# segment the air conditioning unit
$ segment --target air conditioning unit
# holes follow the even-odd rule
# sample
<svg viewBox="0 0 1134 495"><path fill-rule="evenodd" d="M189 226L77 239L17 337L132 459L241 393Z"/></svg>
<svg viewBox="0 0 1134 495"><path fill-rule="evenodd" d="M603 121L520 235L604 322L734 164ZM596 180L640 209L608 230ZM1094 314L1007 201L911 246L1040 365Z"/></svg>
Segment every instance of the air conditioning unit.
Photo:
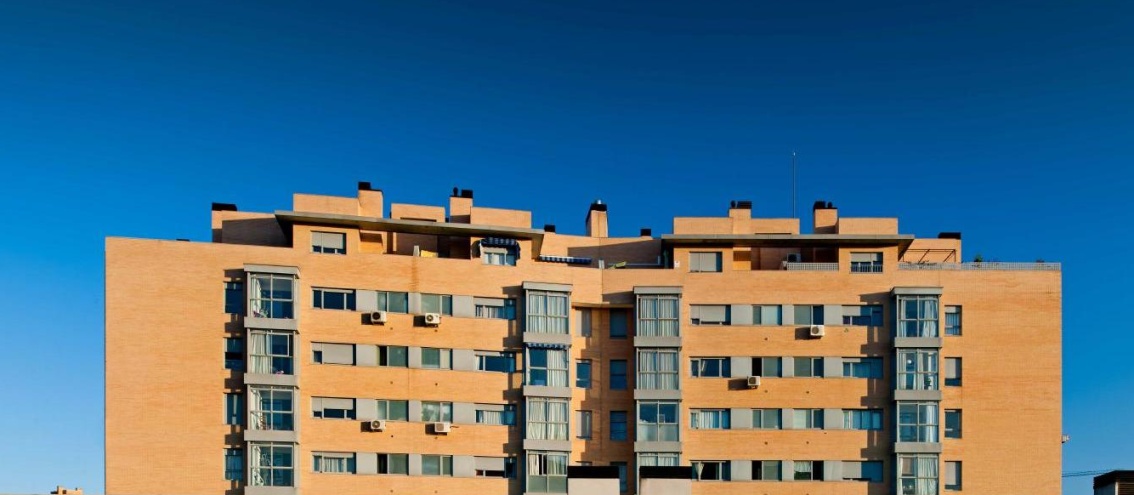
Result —
<svg viewBox="0 0 1134 495"><path fill-rule="evenodd" d="M790 263L797 263L801 262L801 255L798 253L788 253L785 257L784 261Z"/></svg>
<svg viewBox="0 0 1134 495"><path fill-rule="evenodd" d="M387 321L387 311L375 311L370 313L369 312L368 320L369 324L385 324Z"/></svg>
<svg viewBox="0 0 1134 495"><path fill-rule="evenodd" d="M380 432L385 430L386 426L386 420L373 420L368 422L369 431L374 432Z"/></svg>
<svg viewBox="0 0 1134 495"><path fill-rule="evenodd" d="M432 430L434 434L446 434L450 433L451 427L451 422L433 422L432 425Z"/></svg>
<svg viewBox="0 0 1134 495"><path fill-rule="evenodd" d="M747 387L751 389L758 388L761 382L761 376L747 376Z"/></svg>
<svg viewBox="0 0 1134 495"><path fill-rule="evenodd" d="M824 325L811 325L809 329L809 336L813 338L822 338L825 334L825 329Z"/></svg>
<svg viewBox="0 0 1134 495"><path fill-rule="evenodd" d="M441 315L437 313L426 313L424 317L425 324L428 326L438 326L441 321Z"/></svg>

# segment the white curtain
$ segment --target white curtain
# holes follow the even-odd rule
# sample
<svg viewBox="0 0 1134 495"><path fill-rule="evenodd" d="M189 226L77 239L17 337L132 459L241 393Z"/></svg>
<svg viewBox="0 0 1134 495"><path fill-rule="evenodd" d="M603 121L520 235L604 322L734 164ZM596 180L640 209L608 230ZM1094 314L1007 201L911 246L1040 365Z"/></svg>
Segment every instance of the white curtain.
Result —
<svg viewBox="0 0 1134 495"><path fill-rule="evenodd" d="M270 277L253 275L250 281L250 289L249 293L252 300L250 311L251 316L258 317L267 317L269 314L269 308L270 302L265 300L270 295Z"/></svg>
<svg viewBox="0 0 1134 495"><path fill-rule="evenodd" d="M921 406L922 417L921 422L924 426L923 437L926 442L938 442L938 407L934 404L926 404Z"/></svg>
<svg viewBox="0 0 1134 495"><path fill-rule="evenodd" d="M671 352L659 352L658 368L660 380L659 388L665 390L678 390L678 357L677 353Z"/></svg>
<svg viewBox="0 0 1134 495"><path fill-rule="evenodd" d="M653 390L658 389L658 377L657 372L658 365L657 360L659 354L655 351L643 351L639 353L638 365L639 369L638 379L641 381L636 385L643 389Z"/></svg>
<svg viewBox="0 0 1134 495"><path fill-rule="evenodd" d="M527 417L528 421L527 430L527 438L535 440L542 440L547 439L545 423L547 416L547 403L543 400L530 399L527 404Z"/></svg>
<svg viewBox="0 0 1134 495"><path fill-rule="evenodd" d="M549 295L547 297L547 313L549 321L549 332L564 334L569 333L568 322L568 300L567 296L559 295Z"/></svg>
<svg viewBox="0 0 1134 495"><path fill-rule="evenodd" d="M937 495L938 471L937 459L934 457L919 457L916 462L917 490L917 495Z"/></svg>
<svg viewBox="0 0 1134 495"><path fill-rule="evenodd" d="M524 331L535 332L547 332L546 326L547 302L546 295L539 293L529 293L527 299L527 305L525 309L527 316L527 326Z"/></svg>
<svg viewBox="0 0 1134 495"><path fill-rule="evenodd" d="M938 300L935 298L928 298L921 301L921 318L923 321L923 329L922 336L929 337L938 337L938 321L939 317L938 310Z"/></svg>
<svg viewBox="0 0 1134 495"><path fill-rule="evenodd" d="M503 417L504 411L478 410L476 415L478 415L477 422L482 424L495 425L503 425Z"/></svg>
<svg viewBox="0 0 1134 495"><path fill-rule="evenodd" d="M552 440L568 440L568 427L569 407L567 402L563 401L550 401L548 404L548 418L547 418L549 429L548 438Z"/></svg>
<svg viewBox="0 0 1134 495"><path fill-rule="evenodd" d="M567 350L548 350L547 355L548 381L548 386L557 387L568 387L568 359Z"/></svg>
<svg viewBox="0 0 1134 495"><path fill-rule="evenodd" d="M249 372L253 373L268 374L272 373L271 361L268 355L268 335L264 333L255 332L251 334L251 340L249 350L251 357L250 367Z"/></svg>
<svg viewBox="0 0 1134 495"><path fill-rule="evenodd" d="M656 297L643 297L639 299L639 315L637 333L644 336L654 336L658 335L658 324L657 320L658 316L658 301Z"/></svg>
<svg viewBox="0 0 1134 495"><path fill-rule="evenodd" d="M658 313L659 323L658 334L662 336L678 336L678 310L679 301L675 298L661 298L658 303Z"/></svg>

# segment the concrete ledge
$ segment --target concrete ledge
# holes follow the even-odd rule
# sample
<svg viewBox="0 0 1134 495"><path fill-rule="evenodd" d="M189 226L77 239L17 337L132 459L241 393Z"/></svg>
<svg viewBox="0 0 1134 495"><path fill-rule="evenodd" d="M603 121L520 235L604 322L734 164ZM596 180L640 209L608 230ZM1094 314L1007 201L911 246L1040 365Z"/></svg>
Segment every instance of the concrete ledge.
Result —
<svg viewBox="0 0 1134 495"><path fill-rule="evenodd" d="M566 398L570 399L572 396L572 389L569 387L558 387L531 385L524 385L522 389L522 394L526 397L547 397Z"/></svg>
<svg viewBox="0 0 1134 495"><path fill-rule="evenodd" d="M244 264L244 271L250 273L263 273L282 274L299 276L299 268L292 266L266 265L255 264Z"/></svg>
<svg viewBox="0 0 1134 495"><path fill-rule="evenodd" d="M570 293L573 287L569 284L558 284L554 283L532 282L525 281L522 285L523 290L534 290L569 293Z"/></svg>
<svg viewBox="0 0 1134 495"><path fill-rule="evenodd" d="M283 330L288 330L298 332L298 319L269 318L251 317L244 317L244 324L245 328L250 329Z"/></svg>
<svg viewBox="0 0 1134 495"><path fill-rule="evenodd" d="M634 400L680 400L682 397L682 390L660 390L634 389Z"/></svg>
<svg viewBox="0 0 1134 495"><path fill-rule="evenodd" d="M635 286L633 290L635 295L682 295L682 287L678 286Z"/></svg>
<svg viewBox="0 0 1134 495"><path fill-rule="evenodd" d="M634 347L657 347L680 348L682 344L682 337L678 336L674 337L666 336L634 336Z"/></svg>
<svg viewBox="0 0 1134 495"><path fill-rule="evenodd" d="M943 291L943 287L893 287L891 293L893 295L941 295Z"/></svg>
<svg viewBox="0 0 1134 495"><path fill-rule="evenodd" d="M942 443L922 442L896 442L894 445L894 452L897 454L938 454L942 453Z"/></svg>
<svg viewBox="0 0 1134 495"><path fill-rule="evenodd" d="M555 344L567 346L569 347L572 342L572 335L569 333L562 334L552 333L526 332L526 331L522 333L522 339L525 344L529 343L540 344Z"/></svg>
<svg viewBox="0 0 1134 495"><path fill-rule="evenodd" d="M261 486L244 486L244 495L298 495L299 492L297 487Z"/></svg>
<svg viewBox="0 0 1134 495"><path fill-rule="evenodd" d="M942 338L938 337L894 337L894 348L941 348L943 344Z"/></svg>
<svg viewBox="0 0 1134 495"><path fill-rule="evenodd" d="M244 439L248 442L273 442L298 443L298 435L296 431L274 430L258 430L248 429L244 431Z"/></svg>
<svg viewBox="0 0 1134 495"><path fill-rule="evenodd" d="M548 440L524 439L523 444L523 449L526 450L548 451L563 452L571 452L571 440Z"/></svg>
<svg viewBox="0 0 1134 495"><path fill-rule="evenodd" d="M941 390L894 390L894 399L897 401L941 401L943 396L943 395Z"/></svg>
<svg viewBox="0 0 1134 495"><path fill-rule="evenodd" d="M296 375L274 374L245 373L243 382L247 385L262 385L298 387L298 378Z"/></svg>
<svg viewBox="0 0 1134 495"><path fill-rule="evenodd" d="M634 452L665 452L669 453L673 452L678 453L682 452L682 442L647 441L638 441L634 442Z"/></svg>

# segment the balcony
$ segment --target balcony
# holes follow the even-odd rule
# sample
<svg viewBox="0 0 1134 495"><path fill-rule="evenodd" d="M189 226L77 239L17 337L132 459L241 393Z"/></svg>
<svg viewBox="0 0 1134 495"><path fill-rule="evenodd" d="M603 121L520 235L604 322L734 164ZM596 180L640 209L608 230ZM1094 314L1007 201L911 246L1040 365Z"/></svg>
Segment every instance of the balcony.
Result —
<svg viewBox="0 0 1134 495"><path fill-rule="evenodd" d="M1035 262L975 262L953 263L922 263L900 262L898 266L899 270L908 270L915 271L919 270L936 271L1061 271L1061 263Z"/></svg>
<svg viewBox="0 0 1134 495"><path fill-rule="evenodd" d="M839 270L839 263L813 262L788 262L784 261L782 265L783 270L792 271L828 271L835 272Z"/></svg>

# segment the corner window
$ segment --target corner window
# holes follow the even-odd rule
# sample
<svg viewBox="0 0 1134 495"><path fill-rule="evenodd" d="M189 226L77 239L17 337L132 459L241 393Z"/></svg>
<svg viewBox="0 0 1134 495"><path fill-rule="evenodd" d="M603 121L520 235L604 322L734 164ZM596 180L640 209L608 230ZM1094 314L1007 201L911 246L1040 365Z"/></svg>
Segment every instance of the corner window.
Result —
<svg viewBox="0 0 1134 495"><path fill-rule="evenodd" d="M249 311L251 317L290 319L294 318L294 297L295 277L290 275L272 274L249 274L251 287L249 291L250 304Z"/></svg>
<svg viewBox="0 0 1134 495"><path fill-rule="evenodd" d="M882 273L882 252L852 252L850 255L850 263L851 273Z"/></svg>
<svg viewBox="0 0 1134 495"><path fill-rule="evenodd" d="M824 306L820 305L794 305L794 325L819 325L824 324Z"/></svg>
<svg viewBox="0 0 1134 495"><path fill-rule="evenodd" d="M291 333L254 330L250 334L251 339L249 352L250 360L249 373L274 374L288 375L293 374L293 337Z"/></svg>
<svg viewBox="0 0 1134 495"><path fill-rule="evenodd" d="M453 314L452 305L452 295L430 294L421 294L421 307L423 313L434 313L451 316Z"/></svg>
<svg viewBox="0 0 1134 495"><path fill-rule="evenodd" d="M728 481L731 479L730 472L730 461L692 461L693 475L694 481Z"/></svg>
<svg viewBox="0 0 1134 495"><path fill-rule="evenodd" d="M568 440L568 428L569 402L565 399L559 399L536 397L528 397L526 405L526 416L527 420L526 429L526 438L537 440Z"/></svg>
<svg viewBox="0 0 1134 495"><path fill-rule="evenodd" d="M730 306L726 305L691 305L690 311L693 325L730 325Z"/></svg>
<svg viewBox="0 0 1134 495"><path fill-rule="evenodd" d="M355 301L355 291L347 289L313 288L313 306L320 309L341 310L348 310L352 311L356 308Z"/></svg>
<svg viewBox="0 0 1134 495"><path fill-rule="evenodd" d="M960 306L945 306L945 335L950 336L958 336L962 335L962 312Z"/></svg>
<svg viewBox="0 0 1134 495"><path fill-rule="evenodd" d="M901 296L898 300L898 337L938 337L938 296Z"/></svg>
<svg viewBox="0 0 1134 495"><path fill-rule="evenodd" d="M938 390L938 351L925 349L901 349L898 353L899 366L898 381L898 388L902 390Z"/></svg>
<svg viewBox="0 0 1134 495"><path fill-rule="evenodd" d="M316 253L331 254L346 254L346 248L345 233L327 232L311 232L312 244L312 252Z"/></svg>
<svg viewBox="0 0 1134 495"><path fill-rule="evenodd" d="M823 461L794 461L794 480L799 481L819 481L823 479Z"/></svg>
<svg viewBox="0 0 1134 495"><path fill-rule="evenodd" d="M273 430L290 431L294 430L294 389L283 387L249 387L249 398L248 403L250 421L247 428L254 430Z"/></svg>
<svg viewBox="0 0 1134 495"><path fill-rule="evenodd" d="M722 272L722 252L690 252L690 272Z"/></svg>
<svg viewBox="0 0 1134 495"><path fill-rule="evenodd" d="M527 384L537 386L562 387L568 387L568 354L566 349L528 348L528 360L526 368Z"/></svg>
<svg viewBox="0 0 1134 495"><path fill-rule="evenodd" d="M250 442L249 446L250 454L250 473L249 486L294 486L294 444L259 442Z"/></svg>
<svg viewBox="0 0 1134 495"><path fill-rule="evenodd" d="M245 295L243 282L235 281L230 282L225 282L225 292L224 296L225 314L243 314L244 300Z"/></svg>
<svg viewBox="0 0 1134 495"><path fill-rule="evenodd" d="M565 293L529 290L526 296L526 321L525 332L560 334L569 334L568 314L569 308L569 295Z"/></svg>
<svg viewBox="0 0 1134 495"><path fill-rule="evenodd" d="M691 358L692 376L695 377L728 378L731 376L731 358L723 357L718 357L714 358Z"/></svg>

